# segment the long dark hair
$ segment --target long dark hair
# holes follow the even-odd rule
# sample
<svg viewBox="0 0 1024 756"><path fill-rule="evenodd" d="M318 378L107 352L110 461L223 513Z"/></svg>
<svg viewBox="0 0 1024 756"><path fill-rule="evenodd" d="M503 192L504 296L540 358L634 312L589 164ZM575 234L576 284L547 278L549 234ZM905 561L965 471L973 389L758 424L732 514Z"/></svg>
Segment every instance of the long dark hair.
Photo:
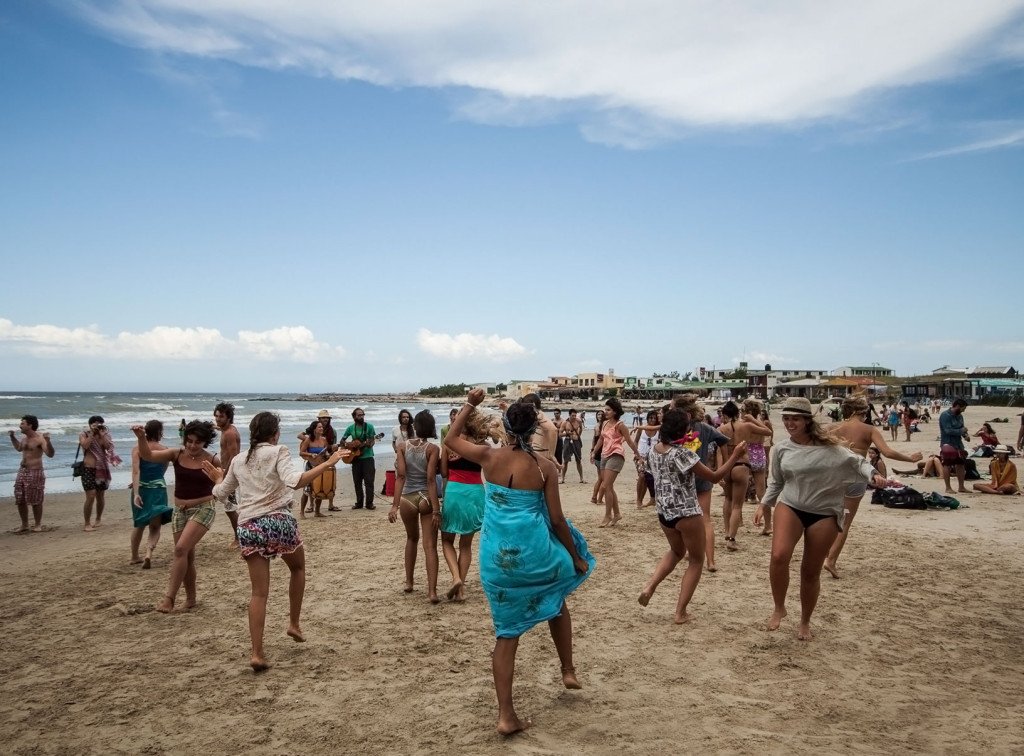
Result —
<svg viewBox="0 0 1024 756"><path fill-rule="evenodd" d="M250 446L246 458L246 464L248 464L258 444L268 442L279 432L280 424L280 418L275 413L264 411L256 414L249 423L250 437Z"/></svg>

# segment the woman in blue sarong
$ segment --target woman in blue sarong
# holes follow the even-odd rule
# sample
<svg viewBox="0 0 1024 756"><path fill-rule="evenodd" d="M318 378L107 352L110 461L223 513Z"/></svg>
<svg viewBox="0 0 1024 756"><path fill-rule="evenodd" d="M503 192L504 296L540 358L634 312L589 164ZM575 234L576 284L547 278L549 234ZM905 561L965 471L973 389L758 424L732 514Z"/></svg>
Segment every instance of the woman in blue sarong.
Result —
<svg viewBox="0 0 1024 756"><path fill-rule="evenodd" d="M132 506L133 530L130 541L131 549L131 564L142 564L142 569L150 569L152 556L160 538L161 526L170 522L172 518L173 510L169 505L164 475L168 466L167 462L153 462L141 459L137 447L132 452L132 485L130 493ZM160 450L167 448L159 443L162 438L163 424L157 420L151 420L145 424L145 434L150 443L150 449ZM143 535L148 526L149 536L145 558L140 557L139 550Z"/></svg>
<svg viewBox="0 0 1024 756"><path fill-rule="evenodd" d="M496 637L491 667L499 706L497 731L507 736L526 728L529 724L519 719L513 707L512 684L519 636L540 622L547 621L561 665L562 680L565 688L580 689L572 658L572 622L565 600L590 574L596 563L582 535L565 519L561 509L558 486L558 470L553 461L535 454L529 444L538 419L534 406L517 402L508 408L504 420L509 446L495 448L461 438L469 416L484 399L484 391L475 388L454 420L446 438L446 447L460 456L481 465L485 482L485 509L480 545L480 573L482 586L489 601Z"/></svg>

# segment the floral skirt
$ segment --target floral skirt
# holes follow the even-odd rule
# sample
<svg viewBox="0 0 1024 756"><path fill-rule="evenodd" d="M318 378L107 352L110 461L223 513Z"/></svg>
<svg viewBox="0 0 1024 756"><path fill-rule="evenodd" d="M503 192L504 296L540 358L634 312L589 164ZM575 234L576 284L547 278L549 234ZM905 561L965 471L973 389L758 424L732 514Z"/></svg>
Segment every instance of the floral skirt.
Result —
<svg viewBox="0 0 1024 756"><path fill-rule="evenodd" d="M295 517L289 512L276 512L239 523L236 531L242 558L246 559L254 555L271 560L279 555L293 553L303 545Z"/></svg>

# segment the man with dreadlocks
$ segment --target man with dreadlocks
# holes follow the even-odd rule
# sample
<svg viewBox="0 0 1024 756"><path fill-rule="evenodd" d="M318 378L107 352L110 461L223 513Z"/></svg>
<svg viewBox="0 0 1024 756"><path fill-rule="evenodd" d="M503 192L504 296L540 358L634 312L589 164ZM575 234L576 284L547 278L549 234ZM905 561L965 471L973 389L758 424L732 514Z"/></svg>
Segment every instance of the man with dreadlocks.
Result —
<svg viewBox="0 0 1024 756"><path fill-rule="evenodd" d="M558 477L559 469L550 458L537 454L530 445L538 423L535 405L519 401L509 407L504 420L509 446L495 448L462 438L468 419L485 397L482 390L474 389L452 424L445 443L451 451L481 466L485 481L485 509L480 545L480 580L489 602L496 635L492 669L499 707L497 731L507 736L525 729L530 723L519 718L513 708L512 685L516 653L520 636L539 622L547 621L560 662L563 685L569 689L580 689L572 658L572 621L565 600L590 574L596 563L582 535L564 518L560 503Z"/></svg>

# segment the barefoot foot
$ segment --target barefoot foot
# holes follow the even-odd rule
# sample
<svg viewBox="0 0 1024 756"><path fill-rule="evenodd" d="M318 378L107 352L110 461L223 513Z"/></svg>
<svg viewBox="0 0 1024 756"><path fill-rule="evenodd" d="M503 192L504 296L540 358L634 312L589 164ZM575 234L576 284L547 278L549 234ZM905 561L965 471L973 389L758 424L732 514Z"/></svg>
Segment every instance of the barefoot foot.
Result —
<svg viewBox="0 0 1024 756"><path fill-rule="evenodd" d="M441 599L436 593L431 593L429 596L429 600L431 604L436 604L440 603Z"/></svg>
<svg viewBox="0 0 1024 756"><path fill-rule="evenodd" d="M186 612L193 610L197 607L197 600L194 598L190 599L187 599L185 604L182 610Z"/></svg>
<svg viewBox="0 0 1024 756"><path fill-rule="evenodd" d="M622 518L620 514L619 516L615 516L611 519L610 524L610 526L615 526Z"/></svg>
<svg viewBox="0 0 1024 756"><path fill-rule="evenodd" d="M830 562L830 560L826 559L823 564L824 569L835 579L839 579L840 576L837 570L834 562Z"/></svg>
<svg viewBox="0 0 1024 756"><path fill-rule="evenodd" d="M301 643L306 641L303 633L298 625L290 626L286 631L288 636L292 638L296 642Z"/></svg>
<svg viewBox="0 0 1024 756"><path fill-rule="evenodd" d="M406 583L403 589L404 594L405 593L412 593L414 589L413 584L409 583Z"/></svg>
<svg viewBox="0 0 1024 756"><path fill-rule="evenodd" d="M254 673L261 673L266 671L271 667L262 656L253 655L250 661L250 665Z"/></svg>
<svg viewBox="0 0 1024 756"><path fill-rule="evenodd" d="M151 569L151 558L148 556L143 560L142 565L142 569L146 570Z"/></svg>
<svg viewBox="0 0 1024 756"><path fill-rule="evenodd" d="M779 629L782 620L787 614L786 609L773 611L766 624L766 630L771 631L775 631Z"/></svg>
<svg viewBox="0 0 1024 756"><path fill-rule="evenodd" d="M805 641L810 641L814 637L810 627L809 623L799 623L796 635L798 640Z"/></svg>
<svg viewBox="0 0 1024 756"><path fill-rule="evenodd" d="M92 525L87 523L83 528L84 532L91 532L95 529Z"/></svg>
<svg viewBox="0 0 1024 756"><path fill-rule="evenodd" d="M131 558L129 563L130 565L141 564L144 560L140 557L136 556Z"/></svg>
<svg viewBox="0 0 1024 756"><path fill-rule="evenodd" d="M532 723L528 720L522 721L514 714L499 718L496 728L497 732L504 736L510 736L526 730Z"/></svg>
<svg viewBox="0 0 1024 756"><path fill-rule="evenodd" d="M713 573L717 572L717 566L713 563L708 563L707 566L707 570L709 573Z"/></svg>
<svg viewBox="0 0 1024 756"><path fill-rule="evenodd" d="M604 528L608 527L611 523L611 521L609 520L605 520L600 523L598 527L600 528Z"/></svg>
<svg viewBox="0 0 1024 756"><path fill-rule="evenodd" d="M681 613L677 613L674 617L674 624L688 624L693 619L693 615L690 614L685 611Z"/></svg>
<svg viewBox="0 0 1024 756"><path fill-rule="evenodd" d="M738 547L736 543L735 537L726 537L726 549L730 551L737 551Z"/></svg>
<svg viewBox="0 0 1024 756"><path fill-rule="evenodd" d="M155 606L155 611L166 614L174 612L174 599L169 596L164 596Z"/></svg>
<svg viewBox="0 0 1024 756"><path fill-rule="evenodd" d="M637 599L639 604L644 607L648 606L649 602L653 595L653 590L644 589L640 594Z"/></svg>
<svg viewBox="0 0 1024 756"><path fill-rule="evenodd" d="M576 690L582 689L582 686L577 677L574 667L567 667L562 669L562 679L565 689Z"/></svg>
<svg viewBox="0 0 1024 756"><path fill-rule="evenodd" d="M447 593L448 600L453 600L459 595L461 591L464 583L460 580L454 583Z"/></svg>

